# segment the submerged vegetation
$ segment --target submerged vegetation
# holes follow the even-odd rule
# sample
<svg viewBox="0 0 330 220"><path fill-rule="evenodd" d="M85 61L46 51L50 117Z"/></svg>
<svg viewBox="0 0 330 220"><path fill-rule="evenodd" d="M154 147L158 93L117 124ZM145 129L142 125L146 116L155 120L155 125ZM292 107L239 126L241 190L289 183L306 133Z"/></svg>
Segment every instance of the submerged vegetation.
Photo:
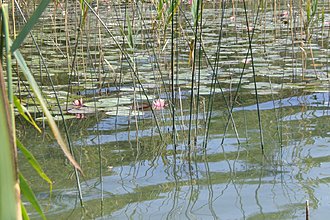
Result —
<svg viewBox="0 0 330 220"><path fill-rule="evenodd" d="M305 200L311 200L311 207L317 209L317 199L300 177L297 181L307 191L308 199L301 195L303 201L290 202L291 208L271 208L264 213L258 199L258 191L262 183L266 185L279 174L285 175L291 162L299 170L311 170L313 163L302 157L298 143L304 139L309 126L303 122L328 116L330 7L329 2L319 0L273 1L205 1L201 0L117 1L61 1L19 2L14 0L7 15L7 5L2 4L3 47L1 75L0 112L0 138L4 143L0 160L1 176L1 190L0 219L23 218L28 219L28 213L16 195L22 192L29 211L32 206L42 218L69 216L72 209L72 216L110 217L127 205L126 210L134 219L144 216L143 211L136 214L128 205L148 201L156 201L163 197L173 200L173 207L166 207L162 217L174 218L181 192L186 192L189 202L185 206L185 218L193 218L194 206L207 199L207 215L216 218L223 215L213 208L220 203L216 200L230 187L239 195L242 215L234 218L263 217L298 217L309 215L292 213L294 209L304 210ZM53 182L56 190L73 187L70 177L70 187L63 181L71 171L61 164L62 158L52 146L59 146L67 159L73 166L73 175L77 190L73 190L85 212L77 214L72 204L61 211L52 200ZM255 192L256 208L246 211L242 206L244 192L237 189L236 177L243 182L259 182ZM34 186L40 177L50 186L48 191ZM38 172L38 178L25 178L24 172L31 173L31 167ZM143 170L131 173L129 164ZM222 184L226 185L222 192L212 190ZM208 192L197 189L195 185L208 187ZM285 151L295 157L284 159ZM69 202L75 201L71 194L66 194ZM125 178L129 179L128 187L124 186ZM38 195L34 195L31 188L36 188ZM40 166L36 159L44 160ZM100 205L95 206L96 200L100 200ZM143 162L150 167L142 167ZM53 134L55 141L48 135ZM47 176L56 176L54 180ZM172 191L174 195L165 195Z"/></svg>

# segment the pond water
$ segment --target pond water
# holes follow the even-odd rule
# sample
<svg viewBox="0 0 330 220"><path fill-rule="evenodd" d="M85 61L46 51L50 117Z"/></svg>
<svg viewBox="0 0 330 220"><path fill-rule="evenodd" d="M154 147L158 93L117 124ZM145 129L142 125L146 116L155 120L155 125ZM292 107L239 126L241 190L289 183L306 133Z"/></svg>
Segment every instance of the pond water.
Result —
<svg viewBox="0 0 330 220"><path fill-rule="evenodd" d="M101 1L97 9L114 38L110 38L91 12L86 19L86 26L78 40L75 34L78 25L74 16L70 17L67 29L72 32L69 38L65 34L66 27L63 14L52 6L42 19L35 31L58 95L62 108L66 109L67 96L70 110L66 122L75 155L84 172L78 189L74 173L47 128L42 136L35 132L22 122L18 124L19 137L34 154L54 183L54 189L50 195L47 183L43 182L22 159L21 170L33 187L48 219L305 219L305 204L308 199L311 219L326 219L329 212L330 157L329 92L329 5L320 3L319 8L325 7L324 20L314 18L309 30L312 39L308 42L304 41L304 32L298 1L293 10L292 22L284 22L280 14L288 10L286 1L280 2L276 9L269 3L258 9L257 1L248 1L247 10L249 21L254 29L247 32L243 3L239 3L233 8L231 3L227 3L225 12L221 10L219 3L205 4L203 18L203 56L200 63L196 61L195 78L189 63L189 43L193 37L190 7L187 3L182 3L177 22L174 47L175 87L175 97L171 92L171 36L170 24L166 24L166 19L156 21L157 12L152 3L124 4ZM58 111L49 82L31 41L25 44L22 49L44 92L53 113L57 115ZM128 47L126 38L120 30L125 24L126 17L133 23L134 49ZM161 109L142 108L138 107L159 98L165 99L167 106ZM26 91L21 91L22 97L36 117L40 116ZM76 98L83 98L85 107L75 108L70 104ZM118 41L132 59L127 59L118 48L114 39ZM25 203L33 219L39 217L30 204ZM218 46L222 11L224 15L220 48ZM251 45L253 56L247 54L249 47L248 34L253 37ZM76 52L77 58L73 59L75 42L79 42ZM214 65L217 52L219 56L218 67ZM83 208L79 197L79 187L82 194ZM84 118L76 118L76 114L84 114ZM63 122L57 122L64 131ZM128 65L132 60L134 70ZM73 9L79 10L78 6L71 5ZM165 32L164 25L170 25ZM125 16L125 9L130 16Z"/></svg>

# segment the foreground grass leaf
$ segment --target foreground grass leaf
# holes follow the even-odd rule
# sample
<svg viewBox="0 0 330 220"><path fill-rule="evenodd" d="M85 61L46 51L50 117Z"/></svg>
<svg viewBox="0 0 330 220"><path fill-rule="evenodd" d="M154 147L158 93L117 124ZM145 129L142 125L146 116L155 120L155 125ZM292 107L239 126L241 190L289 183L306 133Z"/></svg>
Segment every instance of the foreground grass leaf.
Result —
<svg viewBox="0 0 330 220"><path fill-rule="evenodd" d="M53 133L55 138L65 155L74 167L80 171L82 174L82 171L80 167L73 157L68 149L67 145L62 137L58 128L43 98L39 87L28 67L22 55L19 50L16 50L13 54L15 57L19 66L20 66L24 75L37 98L42 109L48 121L50 127Z"/></svg>
<svg viewBox="0 0 330 220"><path fill-rule="evenodd" d="M17 138L16 143L16 144L19 149L23 154L28 161L30 165L31 165L41 178L48 182L50 187L50 191L52 191L52 182L47 175L46 175L41 167L31 152L27 149L25 147Z"/></svg>
<svg viewBox="0 0 330 220"><path fill-rule="evenodd" d="M0 147L0 204L0 219L16 219L16 200L14 188L14 173L11 148L13 148L13 144L10 140L10 134L9 123L8 121L9 117L6 111L8 109L8 100L6 101L7 105L5 103L7 96L5 92L5 86L1 84L0 93L0 138L1 142ZM2 71L0 71L0 77L3 79ZM5 80L0 80L2 83ZM1 64L0 66L1 70L2 70Z"/></svg>
<svg viewBox="0 0 330 220"><path fill-rule="evenodd" d="M23 220L29 220L30 219L27 212L23 203L21 203L21 207L22 217Z"/></svg>
<svg viewBox="0 0 330 220"><path fill-rule="evenodd" d="M42 0L37 8L33 14L23 28L20 33L15 40L12 45L11 50L13 52L18 49L23 42L26 37L30 32L35 24L36 24L41 15L49 4L50 0Z"/></svg>
<svg viewBox="0 0 330 220"><path fill-rule="evenodd" d="M35 122L30 114L25 108L26 107L22 106L19 100L15 95L14 98L14 103L16 108L22 117L27 121L33 126L41 133L41 130Z"/></svg>
<svg viewBox="0 0 330 220"><path fill-rule="evenodd" d="M22 174L20 173L19 172L20 187L21 191L26 198L40 215L42 218L43 219L45 220L46 218L42 210L40 205L39 205L38 201L29 185L26 181Z"/></svg>

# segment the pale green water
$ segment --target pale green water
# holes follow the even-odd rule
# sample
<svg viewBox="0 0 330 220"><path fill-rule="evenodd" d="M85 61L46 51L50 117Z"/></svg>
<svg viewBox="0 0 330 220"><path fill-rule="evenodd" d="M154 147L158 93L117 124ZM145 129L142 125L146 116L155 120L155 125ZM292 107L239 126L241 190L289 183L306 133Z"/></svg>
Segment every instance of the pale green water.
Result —
<svg viewBox="0 0 330 220"><path fill-rule="evenodd" d="M329 28L322 32L319 23L315 24L312 43L304 48L307 54L313 47L315 68L309 55L305 69L301 69L302 44L292 44L290 30L284 23L273 24L272 10L266 10L262 15L255 29L253 48L255 71L257 75L260 113L262 123L264 143L264 156L261 150L252 68L250 63L244 72L241 89L233 111L233 115L239 138L239 144L231 123L222 145L228 113L219 90L215 94L208 144L203 148L205 111L200 107L198 128L196 134L196 145L191 148L187 147L191 73L188 63L189 50L185 38L179 38L179 69L176 82L187 99L182 99L182 114L178 102L175 120L178 133L178 144L175 152L171 136L172 132L171 107L155 111L164 140L160 140L151 110L146 110L138 116L109 116L102 113L87 115L87 119L73 119L67 120L76 157L86 175L80 179L85 209L81 208L72 169L66 162L60 150L53 140L46 136L42 139L39 134L21 129L21 137L37 158L54 182L54 190L50 198L47 186L23 162L20 169L30 181L49 219L263 219L305 219L305 201L309 199L311 219L326 219L328 215L330 171L329 127L328 60L329 55L328 42ZM73 80L79 87L80 92L99 84L99 78L112 88L116 85L120 88L98 98L138 98L141 90L131 91L135 83L125 62L120 67L118 51L112 41L102 32L104 58L112 65L104 65L102 71L98 69L98 37L85 33L82 39L82 45L88 44L92 51L79 50L79 66ZM243 9L237 8L237 24L230 22L231 10L229 4L225 21L218 78L228 100L234 96L243 66L242 62L248 48ZM147 94L162 97L164 92L159 75L155 67L155 57L140 31L136 36L137 49L133 53L144 88L148 88ZM50 41L50 46L45 43L45 56L54 79L63 94L67 91L68 76L65 59L58 56L60 48L64 52L64 35L57 31L58 48ZM207 53L213 64L217 46L221 11L208 4L205 8L203 38ZM114 7L122 13L124 5L115 5L109 9L101 2L100 13L119 39L119 32L114 19ZM200 78L202 95L207 103L213 70L203 61ZM170 66L170 44L165 49L159 56L160 67L167 86ZM54 32L45 26L43 39L54 39ZM83 93L86 100L91 102L92 90L88 90L90 95ZM96 21L92 18L89 23L93 34ZM153 8L149 4L144 4L144 14ZM63 29L63 21L59 17L57 30ZM39 218L27 204L33 218ZM326 19L329 19L329 6L326 5ZM31 64L36 65L39 61L31 57ZM66 95L60 95L62 103ZM196 115L193 111L194 127ZM42 83L48 83L45 76ZM145 24L150 25L150 17Z"/></svg>

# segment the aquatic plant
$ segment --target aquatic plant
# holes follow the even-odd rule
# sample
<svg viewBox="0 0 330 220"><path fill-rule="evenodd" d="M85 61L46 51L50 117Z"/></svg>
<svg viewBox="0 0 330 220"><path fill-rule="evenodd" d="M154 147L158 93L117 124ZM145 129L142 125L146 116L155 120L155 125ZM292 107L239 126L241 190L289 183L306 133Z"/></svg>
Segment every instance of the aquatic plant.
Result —
<svg viewBox="0 0 330 220"><path fill-rule="evenodd" d="M166 105L165 100L163 99L157 99L153 101L153 108L156 109L163 109Z"/></svg>
<svg viewBox="0 0 330 220"><path fill-rule="evenodd" d="M74 100L72 104L73 104L74 107L79 108L83 107L84 106L83 99L81 98L79 99Z"/></svg>
<svg viewBox="0 0 330 220"><path fill-rule="evenodd" d="M11 58L12 54L16 59L18 65L22 71L39 102L42 109L47 118L49 125L52 130L56 140L69 160L76 169L81 171L81 169L70 153L53 118L48 109L42 96L40 89L26 64L25 60L19 50L19 48L47 6L50 0L43 0L33 14L13 43L10 40L8 16L8 6L5 4L1 4L2 20L2 25L4 28L6 54L2 54L1 60L6 60L7 73L7 85L4 82L4 74L0 65L0 81L2 89L0 95L0 110L1 118L0 122L2 138L5 142L2 148L4 158L1 159L2 162L1 167L7 171L1 170L0 175L0 189L1 193L0 204L0 219L29 219L28 214L20 198L22 193L25 197L33 206L44 220L45 216L34 194L22 173L19 172L17 157L17 147L28 160L30 164L39 175L42 178L50 184L50 192L52 189L52 183L33 156L16 137L14 110L14 102L20 114L35 127L40 130L27 111L25 112L18 99L14 97L13 91L12 74L11 68L12 68ZM4 90L7 87L7 91Z"/></svg>
<svg viewBox="0 0 330 220"><path fill-rule="evenodd" d="M190 166L195 158L190 156L202 149L206 152L208 146L209 132L212 139L215 126L221 139L216 141L223 144L227 136L240 144L243 138L249 139L250 126L259 125L253 129L258 131L263 153L263 126L268 125L267 116L259 112L259 99L261 95L268 95L266 99L276 100L277 95L281 98L286 88L298 88L294 83L286 87L283 82L297 80L296 74L301 59L303 70L301 80L308 78L307 70L309 52L302 44L298 46L294 41L300 36L297 30L303 31L301 23L296 22L297 10L303 11L304 5L288 5L278 1L268 8L267 1L246 1L249 7L236 9L237 4L243 4L243 1L204 2L200 0L182 1L172 1L162 0L154 2L135 1L117 2L94 2L81 0L76 6L66 2L62 10L52 9L52 19L47 18L42 27L46 33L41 34L38 39L47 50L46 63L41 53L31 59L31 68L38 69L40 82L47 97L46 105L62 126L67 135L66 140L71 151L76 140L68 135L65 119L70 119L69 123L85 124L92 121L93 125L86 138L80 134L86 131L74 132L79 134L79 144L82 139L92 143L98 153L100 196L103 203L103 180L102 129L106 129L109 137L113 134L121 134L121 138L127 134L129 148L124 151L135 154L138 161L143 149L144 131L151 135L152 144L148 147L148 152L153 152L152 164L160 155L165 164L173 158L183 155L183 163L187 162ZM243 111L251 121L243 123L240 116L242 112L237 110L251 101L254 97L258 110L254 119L248 111ZM282 141L281 114L274 107L278 141ZM26 112L23 107L30 107L34 95L18 96L27 105L22 107L21 112ZM82 200L78 174L75 170L81 204ZM39 117L42 113L35 110L34 115L44 122L47 117ZM51 84L52 78L59 81L58 90ZM327 22L323 11L322 23L325 27ZM311 23L318 20L310 12ZM121 147L122 143L120 139L115 145L116 149ZM29 57L30 50L26 50L24 55L18 57ZM33 103L36 110L41 107L40 103ZM84 119L88 115L88 120L78 121L72 118ZM109 123L101 129L103 120ZM157 111L166 107L166 111ZM204 6L208 13L203 13ZM28 42L26 48L32 47ZM259 12L265 13L260 17ZM277 18L280 22L276 25Z"/></svg>

